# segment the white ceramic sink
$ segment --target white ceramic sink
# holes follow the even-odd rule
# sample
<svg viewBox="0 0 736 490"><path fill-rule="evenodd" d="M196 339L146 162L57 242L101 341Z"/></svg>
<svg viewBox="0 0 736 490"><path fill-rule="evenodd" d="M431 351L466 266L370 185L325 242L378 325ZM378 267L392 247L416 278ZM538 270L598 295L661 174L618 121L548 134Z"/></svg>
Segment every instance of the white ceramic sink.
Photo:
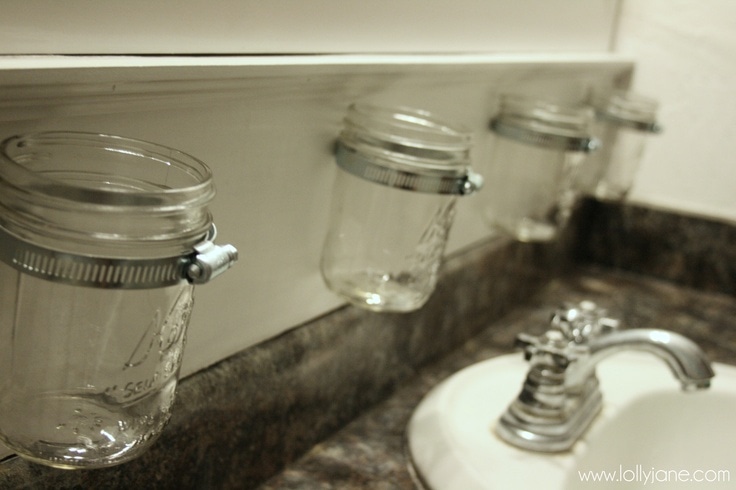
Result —
<svg viewBox="0 0 736 490"><path fill-rule="evenodd" d="M606 488L683 488L736 489L736 367L714 363L715 375L710 389L684 393L666 365L651 354L634 352L617 354L599 363L597 371L603 397L603 409L588 431L571 450L563 453L547 454L525 451L508 445L495 435L494 429L498 419L519 392L528 368L520 353L498 357L471 366L455 374L435 387L416 408L408 427L408 443L415 470L426 486L434 490L511 489L541 489L546 490Z"/></svg>

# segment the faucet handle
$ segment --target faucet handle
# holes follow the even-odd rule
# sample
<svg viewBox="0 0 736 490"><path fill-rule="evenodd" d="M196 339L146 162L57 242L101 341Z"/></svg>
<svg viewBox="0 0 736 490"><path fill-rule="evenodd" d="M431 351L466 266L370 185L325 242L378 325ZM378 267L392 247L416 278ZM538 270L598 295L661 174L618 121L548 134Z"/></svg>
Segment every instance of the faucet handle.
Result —
<svg viewBox="0 0 736 490"><path fill-rule="evenodd" d="M582 301L578 303L565 303L555 311L550 321L553 328L561 332L567 340L576 344L586 344L592 340L601 336L618 330L620 322L616 319L608 317L608 312L591 301Z"/></svg>
<svg viewBox="0 0 736 490"><path fill-rule="evenodd" d="M554 312L550 321L552 327L540 336L522 333L517 336L516 347L524 350L524 359L534 364L554 365L560 368L565 369L572 363L590 354L590 341L617 330L620 322L607 316L607 311L590 301L583 301L579 303L565 303Z"/></svg>
<svg viewBox="0 0 736 490"><path fill-rule="evenodd" d="M516 341L516 347L523 349L525 361L529 361L533 364L539 364L554 365L560 368L564 369L581 356L587 354L587 346L579 345L569 341L559 330L550 330L539 336L523 333L518 334Z"/></svg>

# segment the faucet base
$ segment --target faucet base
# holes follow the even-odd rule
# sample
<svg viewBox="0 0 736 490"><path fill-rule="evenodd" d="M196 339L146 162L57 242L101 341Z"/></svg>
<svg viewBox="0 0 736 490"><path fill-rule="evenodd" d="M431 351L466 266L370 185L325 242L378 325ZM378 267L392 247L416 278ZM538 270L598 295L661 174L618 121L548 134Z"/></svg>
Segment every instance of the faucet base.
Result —
<svg viewBox="0 0 736 490"><path fill-rule="evenodd" d="M499 420L495 428L496 435L505 442L516 447L526 450L542 452L561 452L569 450L588 428L602 408L602 394L596 389L575 405L574 409L557 417L549 417L547 421L534 420L525 407L516 401L512 403Z"/></svg>

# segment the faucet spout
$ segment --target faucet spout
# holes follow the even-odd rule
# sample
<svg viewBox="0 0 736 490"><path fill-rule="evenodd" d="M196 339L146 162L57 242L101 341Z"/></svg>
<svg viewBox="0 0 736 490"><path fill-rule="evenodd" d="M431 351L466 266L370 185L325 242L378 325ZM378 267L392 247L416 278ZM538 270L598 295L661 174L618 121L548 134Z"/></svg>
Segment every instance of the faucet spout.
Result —
<svg viewBox="0 0 736 490"><path fill-rule="evenodd" d="M590 356L585 362L585 367L577 372L584 380L593 373L596 365L605 358L618 352L636 350L650 352L665 362L685 390L692 390L708 388L714 373L706 356L697 344L684 336L677 333L659 329L634 329L614 332L594 339L590 342Z"/></svg>
<svg viewBox="0 0 736 490"><path fill-rule="evenodd" d="M566 305L554 314L551 321L552 328L540 336L520 334L517 340L531 366L519 395L510 405L497 424L496 432L506 442L524 449L549 452L568 450L587 429L601 408L602 398L596 373L597 364L614 353L635 350L649 352L665 362L686 391L708 388L714 373L704 352L691 340L674 332L657 329L618 330L618 320L606 317L606 312L590 302L582 302L578 305Z"/></svg>

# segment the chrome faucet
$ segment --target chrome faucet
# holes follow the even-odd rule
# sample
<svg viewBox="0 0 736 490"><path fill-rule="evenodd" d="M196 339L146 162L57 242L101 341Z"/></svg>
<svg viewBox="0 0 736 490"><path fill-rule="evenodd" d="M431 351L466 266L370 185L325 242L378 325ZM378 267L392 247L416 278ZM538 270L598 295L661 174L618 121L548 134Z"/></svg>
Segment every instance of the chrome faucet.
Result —
<svg viewBox="0 0 736 490"><path fill-rule="evenodd" d="M610 355L620 351L637 350L651 352L666 363L685 390L708 388L714 373L704 353L695 343L680 334L658 329L641 329L619 330L619 321L608 317L605 310L588 301L577 304L566 304L553 314L550 329L539 337L521 333L517 339L517 345L523 348L525 359L530 362L530 368L519 396L510 405L497 424L496 432L506 442L523 449L546 452L568 451L588 427L602 407L602 397L595 371L597 364Z"/></svg>

